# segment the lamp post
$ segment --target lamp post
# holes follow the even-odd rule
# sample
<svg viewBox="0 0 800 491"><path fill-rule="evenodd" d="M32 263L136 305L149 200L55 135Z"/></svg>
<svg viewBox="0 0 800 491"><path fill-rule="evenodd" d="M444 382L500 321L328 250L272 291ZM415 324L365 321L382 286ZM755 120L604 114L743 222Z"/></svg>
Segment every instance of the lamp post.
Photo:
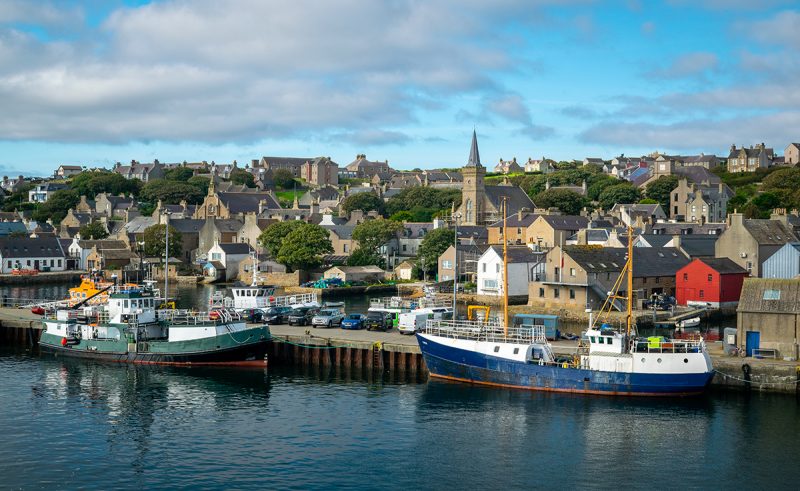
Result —
<svg viewBox="0 0 800 491"><path fill-rule="evenodd" d="M461 217L461 213L458 213L453 216L454 220L454 262L453 269L454 273L453 284L453 318L456 318L455 314L456 310L457 295L458 275L458 229L458 221Z"/></svg>
<svg viewBox="0 0 800 491"><path fill-rule="evenodd" d="M168 280L169 246L169 217L171 213L166 209L164 213L165 221L165 261L164 276L165 274L164 283L164 304L166 305L168 301Z"/></svg>

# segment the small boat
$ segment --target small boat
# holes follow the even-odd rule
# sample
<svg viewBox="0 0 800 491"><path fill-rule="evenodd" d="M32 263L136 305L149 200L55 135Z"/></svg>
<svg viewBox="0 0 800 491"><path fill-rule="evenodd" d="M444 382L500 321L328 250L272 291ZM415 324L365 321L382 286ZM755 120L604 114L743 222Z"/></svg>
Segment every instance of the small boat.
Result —
<svg viewBox="0 0 800 491"><path fill-rule="evenodd" d="M324 308L340 308L345 306L345 302L341 301L338 301L334 302L324 302L323 307Z"/></svg>
<svg viewBox="0 0 800 491"><path fill-rule="evenodd" d="M699 316L691 318L676 322L675 327L680 329L684 328L695 327L699 325L701 320Z"/></svg>
<svg viewBox="0 0 800 491"><path fill-rule="evenodd" d="M31 308L31 312L36 315L43 315L45 314L45 310L43 307L39 306L36 306Z"/></svg>

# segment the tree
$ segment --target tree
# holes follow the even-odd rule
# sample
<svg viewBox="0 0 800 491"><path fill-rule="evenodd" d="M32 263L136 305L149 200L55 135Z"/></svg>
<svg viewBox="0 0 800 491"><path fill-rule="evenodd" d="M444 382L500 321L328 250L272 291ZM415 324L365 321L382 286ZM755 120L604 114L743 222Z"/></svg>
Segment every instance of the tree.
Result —
<svg viewBox="0 0 800 491"><path fill-rule="evenodd" d="M318 225L297 221L301 224L283 238L282 244L277 253L276 261L284 265L291 271L299 269L312 269L322 264L322 256L333 252L333 247L330 240L328 230Z"/></svg>
<svg viewBox="0 0 800 491"><path fill-rule="evenodd" d="M51 219L54 223L60 223L66 215L69 209L74 208L80 201L78 194L75 190L64 189L57 191L50 195L47 201L39 206L33 213L33 218L38 221L45 221Z"/></svg>
<svg viewBox="0 0 800 491"><path fill-rule="evenodd" d="M149 257L164 257L165 253L166 237L165 238L166 226L162 224L156 224L145 229L143 234L145 255ZM182 236L178 230L171 226L169 228L169 253L170 257L180 257L182 250Z"/></svg>
<svg viewBox="0 0 800 491"><path fill-rule="evenodd" d="M800 189L800 169L794 168L783 168L773 172L763 180L762 189L766 191L779 190L781 189L796 190Z"/></svg>
<svg viewBox="0 0 800 491"><path fill-rule="evenodd" d="M294 220L277 222L271 224L263 230L258 239L258 243L267 250L268 254L273 258L277 258L278 254L283 243L284 238L296 229L302 226L303 222Z"/></svg>
<svg viewBox="0 0 800 491"><path fill-rule="evenodd" d="M202 176L198 175L189 178L186 182L191 185L199 189L203 196L207 195L210 182L210 178L207 176Z"/></svg>
<svg viewBox="0 0 800 491"><path fill-rule="evenodd" d="M404 222L413 221L414 215L409 211L398 211L390 216L389 219L395 221L400 222Z"/></svg>
<svg viewBox="0 0 800 491"><path fill-rule="evenodd" d="M588 200L579 194L570 190L564 189L549 189L536 195L533 200L537 207L541 207L545 208L556 207L563 213L569 215L577 215L585 207L589 205Z"/></svg>
<svg viewBox="0 0 800 491"><path fill-rule="evenodd" d="M99 240L107 238L109 234L104 225L100 221L96 221L88 224L80 228L79 232L81 239L88 240Z"/></svg>
<svg viewBox="0 0 800 491"><path fill-rule="evenodd" d="M403 224L391 220L381 219L375 219L365 221L355 227L352 233L353 239L357 241L360 248L371 254L377 254L380 247L387 243L391 239L403 228Z"/></svg>
<svg viewBox="0 0 800 491"><path fill-rule="evenodd" d="M16 209L22 209L21 205L26 204L29 197L29 191L35 187L35 183L26 182L20 186L17 190L12 193L3 200L3 211L13 211Z"/></svg>
<svg viewBox="0 0 800 491"><path fill-rule="evenodd" d="M187 167L180 166L174 168L166 169L164 172L164 178L168 180L185 182L194 176L194 170Z"/></svg>
<svg viewBox="0 0 800 491"><path fill-rule="evenodd" d="M203 201L204 195L198 187L188 183L159 179L150 181L142 188L141 197L144 201L155 202L160 200L165 204L179 204L181 200L185 200L191 204L198 204Z"/></svg>
<svg viewBox="0 0 800 491"><path fill-rule="evenodd" d="M642 199L637 203L640 204L659 204L659 202L654 199L648 198L644 198L646 199Z"/></svg>
<svg viewBox="0 0 800 491"><path fill-rule="evenodd" d="M250 188L255 188L255 179L253 174L244 169L234 168L230 173L229 177L231 182L238 185L244 185Z"/></svg>
<svg viewBox="0 0 800 491"><path fill-rule="evenodd" d="M590 200L597 201L601 193L608 187L621 183L620 179L604 174L602 174L594 178L587 188L587 196Z"/></svg>
<svg viewBox="0 0 800 491"><path fill-rule="evenodd" d="M640 190L630 183L621 183L607 188L601 193L598 200L601 207L606 210L610 210L615 204L630 204L638 202L641 198L641 194Z"/></svg>
<svg viewBox="0 0 800 491"><path fill-rule="evenodd" d="M70 179L70 187L77 192L78 195L84 195L92 199L98 194L103 193L107 193L115 195L128 194L138 195L143 183L137 179L128 179L119 174L105 170L99 170L97 171L84 171Z"/></svg>
<svg viewBox="0 0 800 491"><path fill-rule="evenodd" d="M293 174L290 170L286 169L278 169L273 172L272 179L273 183L278 187L284 189L291 189L295 184L295 179Z"/></svg>
<svg viewBox="0 0 800 491"><path fill-rule="evenodd" d="M341 204L340 207L348 214L355 210L360 210L364 212L373 211L383 212L383 203L382 199L372 192L363 192L361 193L353 194L344 199Z"/></svg>
<svg viewBox="0 0 800 491"><path fill-rule="evenodd" d="M429 217L420 221L430 221L430 217L437 212L444 210L449 210L455 204L457 207L461 202L461 191L458 189L440 189L418 186L412 186L404 189L389 199L386 204L386 212L389 216L402 211L411 211L422 218ZM417 208L415 213L413 208Z"/></svg>
<svg viewBox="0 0 800 491"><path fill-rule="evenodd" d="M446 228L439 228L433 230L426 235L421 242L418 252L424 271L432 271L438 269L438 259L447 249L455 243L454 231Z"/></svg>
<svg viewBox="0 0 800 491"><path fill-rule="evenodd" d="M346 262L347 266L364 266L375 265L379 266L383 264L383 259L380 254L375 251L369 251L359 247L357 247L348 258Z"/></svg>
<svg viewBox="0 0 800 491"><path fill-rule="evenodd" d="M645 193L647 198L655 200L659 203L664 211L668 211L670 206L670 196L672 192L678 185L680 177L675 175L670 175L666 176L661 176L657 179L647 184Z"/></svg>

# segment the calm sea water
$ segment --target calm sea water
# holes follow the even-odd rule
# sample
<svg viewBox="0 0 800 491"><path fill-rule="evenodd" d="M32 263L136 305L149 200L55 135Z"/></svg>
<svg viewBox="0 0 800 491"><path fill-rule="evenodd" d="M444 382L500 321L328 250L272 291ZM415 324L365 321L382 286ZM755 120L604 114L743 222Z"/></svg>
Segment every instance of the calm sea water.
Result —
<svg viewBox="0 0 800 491"><path fill-rule="evenodd" d="M733 488L796 489L800 473L796 458L800 450L800 411L794 397L717 393L691 400L626 399L562 395L475 387L444 382L404 383L285 369L211 369L120 366L40 357L30 353L0 350L0 487L12 489L160 489L177 487L199 489L447 489L480 488L503 489L542 488Z"/></svg>

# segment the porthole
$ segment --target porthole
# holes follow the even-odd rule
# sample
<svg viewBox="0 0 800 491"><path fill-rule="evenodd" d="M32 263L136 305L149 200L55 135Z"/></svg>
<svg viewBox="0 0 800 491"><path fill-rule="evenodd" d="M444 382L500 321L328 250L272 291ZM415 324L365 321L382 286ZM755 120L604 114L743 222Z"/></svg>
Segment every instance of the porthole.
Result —
<svg viewBox="0 0 800 491"><path fill-rule="evenodd" d="M684 363L688 363L688 359L686 358L683 359Z"/></svg>
<svg viewBox="0 0 800 491"><path fill-rule="evenodd" d="M662 361L661 357L660 359L659 357L657 360L657 363L661 363Z"/></svg>

